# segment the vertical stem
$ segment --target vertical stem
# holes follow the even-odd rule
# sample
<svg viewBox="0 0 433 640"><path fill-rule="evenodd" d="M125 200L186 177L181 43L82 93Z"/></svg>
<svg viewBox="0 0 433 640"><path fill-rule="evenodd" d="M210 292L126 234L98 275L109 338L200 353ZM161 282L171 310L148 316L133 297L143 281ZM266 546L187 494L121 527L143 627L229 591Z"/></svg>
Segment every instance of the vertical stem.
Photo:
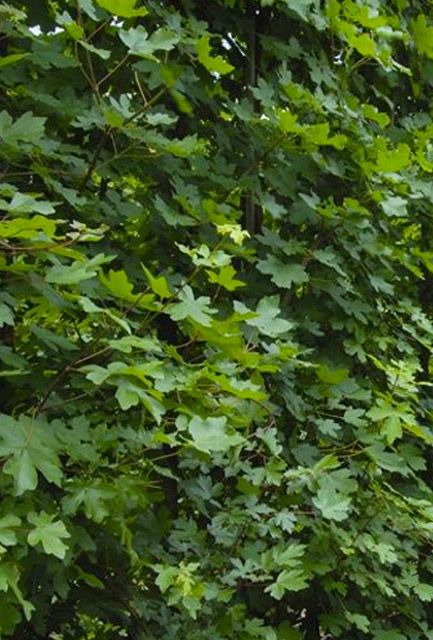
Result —
<svg viewBox="0 0 433 640"><path fill-rule="evenodd" d="M248 23L249 27L248 36L247 66L246 73L246 81L249 88L255 86L256 82L256 7L253 1L249 8L249 18ZM254 194L254 190L252 187L245 200L245 221L247 231L253 236L257 232L256 207ZM254 145L250 149L250 155L249 162L250 166L255 166L256 162ZM254 98L251 93L251 98L255 111L256 107Z"/></svg>

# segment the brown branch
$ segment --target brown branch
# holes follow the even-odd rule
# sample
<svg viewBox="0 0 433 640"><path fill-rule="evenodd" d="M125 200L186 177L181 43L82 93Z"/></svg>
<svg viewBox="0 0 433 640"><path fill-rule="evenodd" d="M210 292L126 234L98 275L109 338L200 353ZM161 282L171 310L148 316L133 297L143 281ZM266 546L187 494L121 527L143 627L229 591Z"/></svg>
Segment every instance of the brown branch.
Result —
<svg viewBox="0 0 433 640"><path fill-rule="evenodd" d="M97 88L99 89L101 85L105 82L126 62L129 57L129 52L124 55L124 57L119 61L118 61L111 71L110 71L97 82Z"/></svg>
<svg viewBox="0 0 433 640"><path fill-rule="evenodd" d="M156 103L165 92L166 88L165 87L159 91L144 105L128 118L123 122L125 126L133 121L140 115L146 111Z"/></svg>
<svg viewBox="0 0 433 640"><path fill-rule="evenodd" d="M58 386L64 379L68 374L71 369L78 363L83 355L88 352L91 345L85 345L87 346L78 353L72 360L66 363L52 380L47 389L44 395L40 401L36 406L34 414L36 418L40 413L44 407L46 403L52 394Z"/></svg>
<svg viewBox="0 0 433 640"><path fill-rule="evenodd" d="M107 126L103 132L100 139L88 168L80 184L78 189L78 193L81 194L86 186L87 182L92 175L94 171L101 152L105 143L105 142L111 131L111 127Z"/></svg>
<svg viewBox="0 0 433 640"><path fill-rule="evenodd" d="M134 78L138 88L140 94L142 98L144 104L147 104L147 99L144 93L144 91L139 80L138 74L135 70L134 74Z"/></svg>
<svg viewBox="0 0 433 640"><path fill-rule="evenodd" d="M111 18L108 18L105 20L95 28L93 32L86 38L86 42L90 42L98 32L105 28L110 22Z"/></svg>

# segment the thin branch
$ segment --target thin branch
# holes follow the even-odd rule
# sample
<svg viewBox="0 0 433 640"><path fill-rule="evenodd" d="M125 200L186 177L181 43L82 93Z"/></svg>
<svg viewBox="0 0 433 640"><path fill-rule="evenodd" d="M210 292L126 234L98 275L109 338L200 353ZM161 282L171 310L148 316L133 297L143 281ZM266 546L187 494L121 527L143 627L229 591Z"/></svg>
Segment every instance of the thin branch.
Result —
<svg viewBox="0 0 433 640"><path fill-rule="evenodd" d="M166 92L166 88L164 88L159 91L144 105L128 118L123 122L125 126L133 121L139 116L146 111L156 103L162 96Z"/></svg>
<svg viewBox="0 0 433 640"><path fill-rule="evenodd" d="M69 373L70 370L79 362L82 355L88 351L91 345L86 345L86 347L82 350L70 361L65 364L51 381L44 395L40 401L37 405L34 414L36 418L40 413L53 392Z"/></svg>
<svg viewBox="0 0 433 640"><path fill-rule="evenodd" d="M119 61L118 61L111 71L110 71L97 82L97 88L99 89L101 85L105 82L126 62L129 57L129 52L124 55L124 57Z"/></svg>
<svg viewBox="0 0 433 640"><path fill-rule="evenodd" d="M106 140L111 131L111 127L107 126L103 132L96 148L92 159L87 170L85 175L82 180L77 191L81 194L86 186L87 182L92 175L95 169L97 162Z"/></svg>
<svg viewBox="0 0 433 640"><path fill-rule="evenodd" d="M93 92L96 96L99 102L100 96L92 59L89 50L85 48L85 54L90 74L91 83L91 87ZM81 8L79 2L76 2L77 18L77 22L84 32L84 27L83 25Z"/></svg>
<svg viewBox="0 0 433 640"><path fill-rule="evenodd" d="M79 53L78 42L74 42L74 50L75 58L77 62L82 73L90 87L92 87L92 80L87 73L83 65L79 56Z"/></svg>
<svg viewBox="0 0 433 640"><path fill-rule="evenodd" d="M138 74L137 71L134 71L134 78L138 88L140 94L142 98L144 104L146 105L148 101L144 93L144 91L139 80Z"/></svg>
<svg viewBox="0 0 433 640"><path fill-rule="evenodd" d="M92 33L87 36L86 41L86 42L90 42L99 31L103 30L110 22L111 18L108 18L105 20L96 27Z"/></svg>

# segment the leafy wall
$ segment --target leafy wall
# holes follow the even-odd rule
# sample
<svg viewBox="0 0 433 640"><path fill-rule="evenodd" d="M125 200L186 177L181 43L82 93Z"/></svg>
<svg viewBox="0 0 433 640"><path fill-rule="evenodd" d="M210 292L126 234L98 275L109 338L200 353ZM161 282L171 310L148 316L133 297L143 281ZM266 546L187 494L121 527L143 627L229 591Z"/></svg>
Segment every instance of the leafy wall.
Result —
<svg viewBox="0 0 433 640"><path fill-rule="evenodd" d="M196 0L66 0L0 3L0 139L1 402L0 439L0 637L59 639L100 638L223 640L317 640L321 638L415 640L433 639L432 405L429 356L432 342L432 147L433 13L424 1L281 0L200 2Z"/></svg>

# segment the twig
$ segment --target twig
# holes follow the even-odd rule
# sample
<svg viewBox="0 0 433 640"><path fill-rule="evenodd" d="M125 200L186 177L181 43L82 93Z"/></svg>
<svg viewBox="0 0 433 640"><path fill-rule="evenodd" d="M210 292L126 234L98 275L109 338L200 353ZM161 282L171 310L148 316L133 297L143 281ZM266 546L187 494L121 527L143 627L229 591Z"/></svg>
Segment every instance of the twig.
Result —
<svg viewBox="0 0 433 640"><path fill-rule="evenodd" d="M105 28L110 22L111 18L108 18L105 20L97 26L91 34L86 38L86 42L90 42L98 32Z"/></svg>
<svg viewBox="0 0 433 640"><path fill-rule="evenodd" d="M79 352L74 358L63 366L57 374L52 380L47 389L44 395L40 401L37 405L34 412L34 416L37 417L40 413L44 407L49 398L56 388L68 374L71 369L79 362L82 355L88 351L91 345L87 345L84 349Z"/></svg>
<svg viewBox="0 0 433 640"><path fill-rule="evenodd" d="M166 89L164 88L159 91L144 105L128 118L124 122L123 124L126 125L130 123L136 119L140 115L146 111L158 101L162 96L165 93Z"/></svg>
<svg viewBox="0 0 433 640"><path fill-rule="evenodd" d="M140 94L142 98L144 104L147 105L147 99L145 95L139 79L137 71L134 71L134 78L138 88Z"/></svg>
<svg viewBox="0 0 433 640"><path fill-rule="evenodd" d="M129 57L129 52L124 55L124 57L119 61L118 61L111 71L110 71L97 82L97 88L99 89L101 85L109 79L126 61Z"/></svg>
<svg viewBox="0 0 433 640"><path fill-rule="evenodd" d="M111 131L111 127L107 126L104 130L102 134L86 173L81 182L78 189L78 193L81 194L86 186L88 180L92 175L101 152L105 143L105 142Z"/></svg>

